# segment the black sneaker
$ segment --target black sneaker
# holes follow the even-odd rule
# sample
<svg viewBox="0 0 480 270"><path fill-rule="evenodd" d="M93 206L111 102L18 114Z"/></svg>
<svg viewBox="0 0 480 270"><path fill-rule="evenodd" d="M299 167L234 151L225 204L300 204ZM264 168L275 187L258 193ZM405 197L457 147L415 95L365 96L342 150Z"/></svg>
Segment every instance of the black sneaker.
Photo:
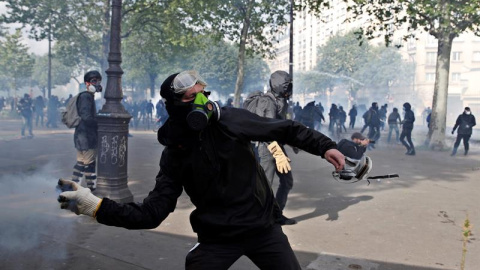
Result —
<svg viewBox="0 0 480 270"><path fill-rule="evenodd" d="M294 219L292 219L285 217L283 214L278 223L283 226L284 225L292 225L297 224L297 221Z"/></svg>

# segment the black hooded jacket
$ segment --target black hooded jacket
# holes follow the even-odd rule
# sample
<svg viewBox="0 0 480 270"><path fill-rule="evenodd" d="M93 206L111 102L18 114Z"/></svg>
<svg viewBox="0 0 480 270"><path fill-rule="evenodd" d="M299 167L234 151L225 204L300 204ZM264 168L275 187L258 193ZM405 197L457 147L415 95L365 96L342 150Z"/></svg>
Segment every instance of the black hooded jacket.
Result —
<svg viewBox="0 0 480 270"><path fill-rule="evenodd" d="M327 150L336 148L336 144L326 136L294 121L264 118L243 109L224 107L221 112L219 121L210 121L206 129L200 132L192 132L183 122L170 118L159 131L158 136L159 142L165 145L160 162L160 170L156 178L156 185L142 203L119 204L105 197L97 213L98 222L108 225L123 227L130 229L149 229L157 227L175 209L177 200L184 189L197 209L191 213L190 220L193 229L198 235L199 242L220 243L256 234L273 225L280 212L263 170L255 158L250 141L277 141L281 144L287 144L298 147L312 154L323 156Z"/></svg>
<svg viewBox="0 0 480 270"><path fill-rule="evenodd" d="M472 133L472 127L476 125L476 121L474 116L471 114L467 114L464 112L458 116L455 124L453 128L454 132L458 127L458 134L467 135L471 135Z"/></svg>
<svg viewBox="0 0 480 270"><path fill-rule="evenodd" d="M80 151L85 151L89 149L97 149L97 132L98 128L96 118L96 110L94 98L94 94L86 91L79 94L77 101L77 107L78 113L81 118L79 125L75 129L74 136L74 140L75 148Z"/></svg>

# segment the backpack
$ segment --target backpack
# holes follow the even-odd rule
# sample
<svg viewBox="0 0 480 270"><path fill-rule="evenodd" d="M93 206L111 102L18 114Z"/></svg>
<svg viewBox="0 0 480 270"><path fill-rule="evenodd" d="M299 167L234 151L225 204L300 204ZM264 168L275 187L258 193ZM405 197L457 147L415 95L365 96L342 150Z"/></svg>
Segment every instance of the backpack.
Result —
<svg viewBox="0 0 480 270"><path fill-rule="evenodd" d="M62 117L61 121L69 128L74 128L78 126L80 122L81 118L78 113L77 102L78 98L80 94L76 95L70 99L65 108L61 113Z"/></svg>
<svg viewBox="0 0 480 270"><path fill-rule="evenodd" d="M266 107L266 101L265 99L269 97L264 96L263 92L259 91L255 91L251 93L247 96L247 97L243 104L243 108L251 112L261 116L264 116L263 112L265 111Z"/></svg>
<svg viewBox="0 0 480 270"><path fill-rule="evenodd" d="M368 110L362 115L364 116L362 116L366 124L368 124L370 122L371 118L371 114L370 110Z"/></svg>

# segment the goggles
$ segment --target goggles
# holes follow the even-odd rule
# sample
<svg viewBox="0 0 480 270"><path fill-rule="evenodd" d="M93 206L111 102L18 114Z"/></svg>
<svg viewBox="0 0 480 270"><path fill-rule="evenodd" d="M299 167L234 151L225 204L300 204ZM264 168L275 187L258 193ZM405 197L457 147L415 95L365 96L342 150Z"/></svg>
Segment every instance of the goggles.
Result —
<svg viewBox="0 0 480 270"><path fill-rule="evenodd" d="M172 84L174 91L175 94L178 95L184 94L187 90L191 88L197 84L197 83L202 85L206 88L207 84L205 81L199 74L196 70L187 70L189 71L184 71L178 74L174 79Z"/></svg>

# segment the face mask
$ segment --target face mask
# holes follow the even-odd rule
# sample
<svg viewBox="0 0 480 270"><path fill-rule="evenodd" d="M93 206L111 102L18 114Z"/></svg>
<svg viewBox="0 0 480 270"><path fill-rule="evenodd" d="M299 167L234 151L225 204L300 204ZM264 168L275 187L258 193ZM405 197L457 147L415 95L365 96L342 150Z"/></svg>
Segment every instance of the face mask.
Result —
<svg viewBox="0 0 480 270"><path fill-rule="evenodd" d="M470 115L472 113L469 111L465 111L464 110L465 114Z"/></svg>
<svg viewBox="0 0 480 270"><path fill-rule="evenodd" d="M192 129L198 131L205 129L210 119L219 120L220 118L220 112L218 104L209 100L203 93L197 93L192 105L192 110L188 114L186 118L188 126Z"/></svg>
<svg viewBox="0 0 480 270"><path fill-rule="evenodd" d="M90 84L87 89L87 91L91 92L92 93L98 92L102 92L103 89L101 85L100 84L96 85Z"/></svg>

